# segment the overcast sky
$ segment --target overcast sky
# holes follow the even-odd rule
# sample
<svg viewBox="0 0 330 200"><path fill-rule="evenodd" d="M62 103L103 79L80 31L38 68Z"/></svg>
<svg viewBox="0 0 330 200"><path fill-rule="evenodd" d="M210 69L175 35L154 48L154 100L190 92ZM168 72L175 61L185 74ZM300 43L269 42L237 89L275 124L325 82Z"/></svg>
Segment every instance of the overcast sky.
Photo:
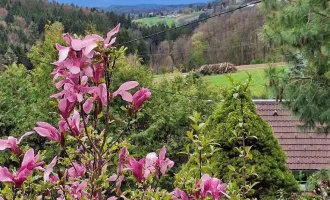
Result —
<svg viewBox="0 0 330 200"><path fill-rule="evenodd" d="M199 3L208 2L211 0L57 0L58 2L63 3L73 3L77 5L83 6L96 7L106 7L112 5L128 5L147 4L165 4L169 5L178 4L182 4Z"/></svg>

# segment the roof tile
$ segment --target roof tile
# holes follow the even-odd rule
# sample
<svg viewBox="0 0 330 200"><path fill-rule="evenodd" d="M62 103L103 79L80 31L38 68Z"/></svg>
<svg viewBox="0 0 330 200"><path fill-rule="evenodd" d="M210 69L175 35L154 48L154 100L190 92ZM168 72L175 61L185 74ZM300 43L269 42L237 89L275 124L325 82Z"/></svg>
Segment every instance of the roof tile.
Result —
<svg viewBox="0 0 330 200"><path fill-rule="evenodd" d="M275 136L278 140L287 155L287 165L289 169L294 170L318 170L328 168L330 167L330 134L324 134L318 133L314 131L310 131L304 132L297 127L302 124L291 113L288 109L282 106L279 102L272 101L266 100L268 101L255 101L256 107L258 113L265 121L269 123L273 130Z"/></svg>

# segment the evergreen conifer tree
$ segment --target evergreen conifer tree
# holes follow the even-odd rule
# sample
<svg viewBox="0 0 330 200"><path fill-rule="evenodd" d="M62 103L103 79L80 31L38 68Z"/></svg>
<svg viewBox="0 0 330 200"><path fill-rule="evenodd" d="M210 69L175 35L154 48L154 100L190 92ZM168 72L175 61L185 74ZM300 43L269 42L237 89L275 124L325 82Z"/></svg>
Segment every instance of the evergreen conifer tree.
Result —
<svg viewBox="0 0 330 200"><path fill-rule="evenodd" d="M228 93L225 99L219 106L211 117L207 121L203 130L205 135L213 139L219 144L221 149L212 156L210 163L212 169L215 175L223 179L224 182L236 182L238 186L244 185L244 181L252 183L258 183L253 187L254 193L248 194L248 197L254 197L258 199L275 199L281 190L288 195L298 191L298 185L293 175L286 166L286 156L277 140L274 136L271 127L257 114L254 102L252 100L250 91L248 89L248 84L238 84ZM243 162L246 162L246 171L255 168L255 172L258 176L247 176L245 181L238 171L243 168ZM253 157L244 161L238 150L241 146L251 147L250 153ZM233 166L238 174L234 175L233 171L229 165ZM244 136L244 145L242 142Z"/></svg>
<svg viewBox="0 0 330 200"><path fill-rule="evenodd" d="M278 52L286 57L286 60L290 62L292 67L288 79L286 79L285 99L292 111L298 115L301 121L305 122L305 128L315 128L318 122L328 129L330 125L330 92L329 88L330 84L330 16L330 0L297 0L293 1L281 0L264 0L262 4L261 9L266 18L262 33L264 40L275 46Z"/></svg>

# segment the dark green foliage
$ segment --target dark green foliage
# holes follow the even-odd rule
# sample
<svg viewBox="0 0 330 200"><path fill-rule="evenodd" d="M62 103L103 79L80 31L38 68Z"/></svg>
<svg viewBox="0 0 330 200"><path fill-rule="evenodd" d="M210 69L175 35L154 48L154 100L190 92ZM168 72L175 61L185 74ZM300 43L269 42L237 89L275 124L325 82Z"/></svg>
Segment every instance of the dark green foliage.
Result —
<svg viewBox="0 0 330 200"><path fill-rule="evenodd" d="M256 112L254 104L246 85L237 85L226 97L223 103L220 104L212 116L208 119L204 130L205 134L214 139L219 143L221 150L214 155L211 160L211 164L215 174L227 183L235 181L237 183L242 184L242 177L233 176L227 165L232 165L237 169L241 168L243 160L236 148L242 146L242 141L235 139L234 132L239 133L243 126L244 129L247 133L246 146L252 146L251 152L253 156L252 160L247 160L247 168L251 168L251 165L255 165L258 176L254 178L251 178L247 181L254 182L260 182L253 188L256 190L253 196L259 199L275 199L280 189L289 194L298 191L298 184L291 173L286 166L286 156L277 140L273 135L271 127L265 122L261 118Z"/></svg>
<svg viewBox="0 0 330 200"><path fill-rule="evenodd" d="M262 34L265 40L271 42L282 55L286 56L287 60L291 63L292 69L290 76L286 81L286 86L285 96L286 102L294 113L305 123L305 128L315 128L317 121L326 127L330 127L330 94L329 90L330 80L330 64L329 60L330 50L330 23L329 19L330 7L329 0L304 0L290 1L282 0L278 1L266 0L262 4L262 11L266 17L266 19Z"/></svg>

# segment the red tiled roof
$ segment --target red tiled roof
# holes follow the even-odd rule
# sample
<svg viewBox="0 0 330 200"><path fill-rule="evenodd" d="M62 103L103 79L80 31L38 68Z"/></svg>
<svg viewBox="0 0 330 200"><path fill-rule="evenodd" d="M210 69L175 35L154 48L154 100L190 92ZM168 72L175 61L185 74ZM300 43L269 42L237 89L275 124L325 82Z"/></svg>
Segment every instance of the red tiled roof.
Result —
<svg viewBox="0 0 330 200"><path fill-rule="evenodd" d="M270 124L276 137L287 155L287 165L289 169L294 170L318 170L328 168L330 167L330 134L325 134L317 133L313 131L303 132L296 127L301 124L290 112L289 110L281 106L279 102L266 100L264 101L259 100L255 102L257 111L260 116L266 121Z"/></svg>

